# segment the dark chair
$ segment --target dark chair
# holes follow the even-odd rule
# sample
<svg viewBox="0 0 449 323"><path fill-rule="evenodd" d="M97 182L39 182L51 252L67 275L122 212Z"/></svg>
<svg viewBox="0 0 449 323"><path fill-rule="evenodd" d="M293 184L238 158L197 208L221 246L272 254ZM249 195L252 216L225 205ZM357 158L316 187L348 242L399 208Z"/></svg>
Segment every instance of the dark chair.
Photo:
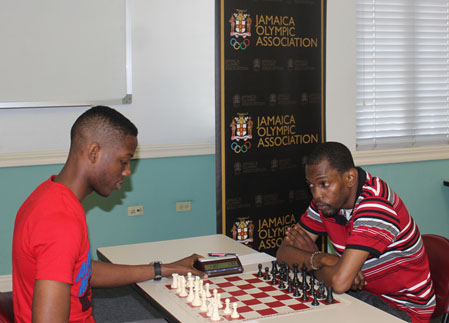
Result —
<svg viewBox="0 0 449 323"><path fill-rule="evenodd" d="M12 298L13 297L8 294L0 292L0 323L10 323L14 322L13 309L13 302Z"/></svg>
<svg viewBox="0 0 449 323"><path fill-rule="evenodd" d="M436 307L432 318L439 318L443 313L442 322L445 323L449 323L449 243L449 239L438 235L430 234L423 234L422 236L427 255L429 262L431 275L434 285L436 297Z"/></svg>

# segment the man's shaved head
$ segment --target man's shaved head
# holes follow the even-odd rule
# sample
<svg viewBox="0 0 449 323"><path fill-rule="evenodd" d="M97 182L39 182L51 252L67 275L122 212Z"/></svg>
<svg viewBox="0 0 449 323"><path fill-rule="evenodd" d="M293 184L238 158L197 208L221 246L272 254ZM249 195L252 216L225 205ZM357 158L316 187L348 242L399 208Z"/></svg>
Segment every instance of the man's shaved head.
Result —
<svg viewBox="0 0 449 323"><path fill-rule="evenodd" d="M78 149L87 141L95 141L101 144L107 144L121 141L124 137L129 136L137 137L138 131L133 123L119 112L107 106L95 106L83 113L74 123L71 130L71 149Z"/></svg>

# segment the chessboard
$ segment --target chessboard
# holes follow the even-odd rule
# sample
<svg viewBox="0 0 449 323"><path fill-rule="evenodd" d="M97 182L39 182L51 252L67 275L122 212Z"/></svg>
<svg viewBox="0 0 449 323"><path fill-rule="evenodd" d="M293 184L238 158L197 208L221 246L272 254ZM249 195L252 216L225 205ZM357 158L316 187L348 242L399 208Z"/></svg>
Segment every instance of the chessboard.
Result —
<svg viewBox="0 0 449 323"><path fill-rule="evenodd" d="M236 275L217 277L206 279L201 284L207 286L215 294L219 294L223 304L227 298L229 303L237 303L238 318L232 318L230 314L224 314L221 308L220 321L241 321L263 319L261 318L283 315L301 311L317 311L322 310L327 307L338 306L344 303L350 303L346 300L341 299L336 295L329 295L330 298L323 295L317 298L318 289L318 283L316 283L316 289L313 287L315 283L309 275L306 278L308 289L299 295L291 292L292 289L281 283L281 278L272 279L268 280L266 276L261 276L259 272L244 273ZM159 285L161 292L168 293L170 300L179 306L188 310L195 318L196 322L211 322L211 317L208 317L206 311L201 311L199 307L187 302L185 296L180 296L171 285Z"/></svg>

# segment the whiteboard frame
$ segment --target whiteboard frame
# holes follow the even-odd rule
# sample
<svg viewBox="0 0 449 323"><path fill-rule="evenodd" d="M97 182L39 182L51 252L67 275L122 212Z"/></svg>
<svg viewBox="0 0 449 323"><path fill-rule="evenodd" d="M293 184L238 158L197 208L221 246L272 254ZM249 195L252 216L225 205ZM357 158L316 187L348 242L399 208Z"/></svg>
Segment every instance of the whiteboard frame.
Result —
<svg viewBox="0 0 449 323"><path fill-rule="evenodd" d="M100 100L92 100L58 101L59 100L51 101L26 101L0 102L0 109L32 108L62 107L81 107L101 105L109 105L132 104L132 51L131 18L128 1L124 0L125 4L125 56L126 62L125 70L126 80L126 92L124 97L120 98L115 98Z"/></svg>

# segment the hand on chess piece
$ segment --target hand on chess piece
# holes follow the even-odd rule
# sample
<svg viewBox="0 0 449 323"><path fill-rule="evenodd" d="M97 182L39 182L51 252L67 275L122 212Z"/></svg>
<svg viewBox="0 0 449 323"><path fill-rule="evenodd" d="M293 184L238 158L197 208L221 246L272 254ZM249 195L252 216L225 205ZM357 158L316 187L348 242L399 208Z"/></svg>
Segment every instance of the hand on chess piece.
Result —
<svg viewBox="0 0 449 323"><path fill-rule="evenodd" d="M362 290L367 284L365 277L362 271L359 271L354 280L351 286L351 289L354 290Z"/></svg>
<svg viewBox="0 0 449 323"><path fill-rule="evenodd" d="M294 226L287 229L285 240L287 243L299 249L307 251L314 252L318 250L318 248L316 244L306 232L302 228L299 224L295 224Z"/></svg>
<svg viewBox="0 0 449 323"><path fill-rule="evenodd" d="M193 254L190 256L171 263L161 265L162 269L162 276L169 276L174 273L177 273L181 275L186 275L189 271L194 275L199 276L203 278L207 278L207 274L198 270L193 266L195 261L203 257L197 254Z"/></svg>

